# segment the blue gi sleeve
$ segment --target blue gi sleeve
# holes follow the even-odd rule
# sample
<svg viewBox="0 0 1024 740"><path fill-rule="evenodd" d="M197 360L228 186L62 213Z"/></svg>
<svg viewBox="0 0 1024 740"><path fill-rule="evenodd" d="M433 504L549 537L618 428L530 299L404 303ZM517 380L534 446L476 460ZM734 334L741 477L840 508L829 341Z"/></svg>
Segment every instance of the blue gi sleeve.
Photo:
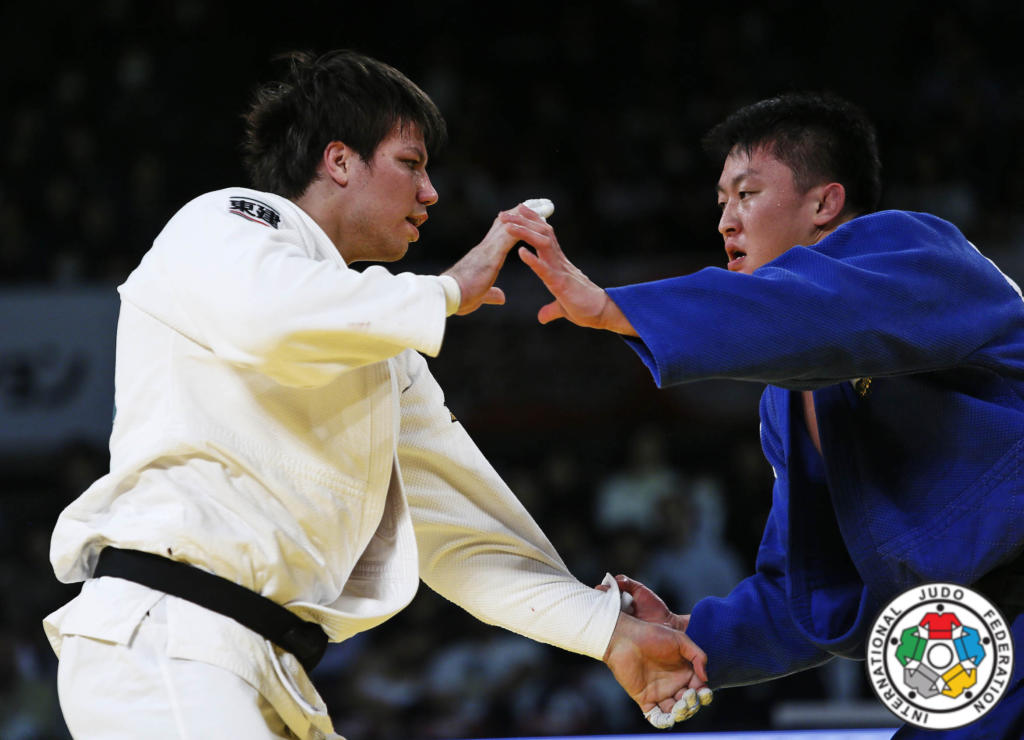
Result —
<svg viewBox="0 0 1024 740"><path fill-rule="evenodd" d="M697 602L692 611L687 633L708 655L709 683L714 689L759 682L814 667L828 661L833 656L812 644L792 619L786 589L788 518L789 504L781 441L764 406L770 401L765 397L762 401L762 443L766 457L776 472L772 506L756 560L756 573L741 582L725 597L708 597Z"/></svg>
<svg viewBox="0 0 1024 740"><path fill-rule="evenodd" d="M785 591L784 567L785 557L777 523L777 513L773 508L757 558L757 573L740 582L727 597L708 597L697 602L692 611L687 633L707 654L709 682L714 689L760 682L817 666L833 658L830 654L817 648L804 637L790 616Z"/></svg>
<svg viewBox="0 0 1024 740"><path fill-rule="evenodd" d="M659 386L707 378L729 378L765 382L792 389L809 389L853 378L925 372L969 361L991 366L1009 363L1024 369L1019 349L1024 304L1015 285L969 243L952 224L926 214L890 211L853 219L812 247L794 247L750 275L709 268L680 277L607 290L641 337L627 340L648 366Z"/></svg>

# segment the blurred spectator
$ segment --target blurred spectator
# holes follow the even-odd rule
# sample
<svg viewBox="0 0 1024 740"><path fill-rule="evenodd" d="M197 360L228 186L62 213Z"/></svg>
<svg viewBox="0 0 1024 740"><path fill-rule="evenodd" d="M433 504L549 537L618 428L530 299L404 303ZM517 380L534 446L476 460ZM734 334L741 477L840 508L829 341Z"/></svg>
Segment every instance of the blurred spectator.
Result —
<svg viewBox="0 0 1024 740"><path fill-rule="evenodd" d="M613 533L621 529L634 529L651 534L659 525L659 519L664 516L663 505L667 501L682 494L683 478L668 461L665 434L659 427L645 426L635 431L627 442L627 459L623 468L611 473L598 490L595 517L598 528L605 532Z"/></svg>
<svg viewBox="0 0 1024 740"><path fill-rule="evenodd" d="M710 475L697 479L683 491L665 503L661 510L662 524L657 541L659 546L638 573L638 578L662 596L673 610L679 613L688 613L693 604L707 596L725 596L746 576L744 562L731 544L725 540L726 506L719 481Z"/></svg>

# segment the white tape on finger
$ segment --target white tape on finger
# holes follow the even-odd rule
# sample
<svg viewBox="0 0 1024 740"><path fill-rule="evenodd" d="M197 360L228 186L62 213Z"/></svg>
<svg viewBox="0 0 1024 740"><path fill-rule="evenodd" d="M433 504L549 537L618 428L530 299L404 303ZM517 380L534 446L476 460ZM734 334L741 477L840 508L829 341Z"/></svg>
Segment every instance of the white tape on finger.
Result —
<svg viewBox="0 0 1024 740"><path fill-rule="evenodd" d="M683 695L683 697L677 701L672 710L673 719L677 722L686 720L693 716L698 710L700 706L696 692L692 689L688 689Z"/></svg>
<svg viewBox="0 0 1024 740"><path fill-rule="evenodd" d="M702 706L706 706L713 702L713 691L709 688L705 687L697 690L697 696Z"/></svg>
<svg viewBox="0 0 1024 740"><path fill-rule="evenodd" d="M673 714L664 712L657 706L656 706L644 714L645 718L655 727L659 729L666 729L672 726L675 722Z"/></svg>
<svg viewBox="0 0 1024 740"><path fill-rule="evenodd" d="M524 201L523 204L535 212L540 217L545 220L553 214L554 210L554 204L550 199L544 198L529 199Z"/></svg>
<svg viewBox="0 0 1024 740"><path fill-rule="evenodd" d="M620 592L620 611L630 614L634 614L635 611L634 606L634 600L630 593L624 592Z"/></svg>

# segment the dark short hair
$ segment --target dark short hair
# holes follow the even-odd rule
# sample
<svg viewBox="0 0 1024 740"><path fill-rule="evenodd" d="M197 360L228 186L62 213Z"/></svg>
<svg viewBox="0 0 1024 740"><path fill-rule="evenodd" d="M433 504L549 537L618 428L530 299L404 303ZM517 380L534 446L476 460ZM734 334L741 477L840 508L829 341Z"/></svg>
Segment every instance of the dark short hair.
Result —
<svg viewBox="0 0 1024 740"><path fill-rule="evenodd" d="M446 124L435 104L421 89L394 67L351 50L336 50L317 56L303 52L291 52L277 58L287 63L285 79L264 84L255 90L251 106L244 116L246 131L243 146L244 162L253 187L291 198L301 195L314 179L323 150L330 141L342 141L368 163L381 142L398 126L415 125L421 131L429 153L438 150L446 140Z"/></svg>
<svg viewBox="0 0 1024 740"><path fill-rule="evenodd" d="M712 129L703 139L704 149L722 161L735 149L748 153L763 148L792 169L797 187L805 191L823 182L840 182L846 190L845 212L860 214L874 211L878 206L881 193L881 169L875 127L859 107L833 94L800 92L785 94L748 105L736 111Z"/></svg>

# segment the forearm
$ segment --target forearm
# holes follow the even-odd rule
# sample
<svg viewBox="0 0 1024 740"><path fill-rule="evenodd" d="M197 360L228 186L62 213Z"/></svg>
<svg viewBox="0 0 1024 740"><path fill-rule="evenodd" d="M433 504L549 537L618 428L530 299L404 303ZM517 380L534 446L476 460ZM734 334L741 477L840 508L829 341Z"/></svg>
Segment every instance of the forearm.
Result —
<svg viewBox="0 0 1024 740"><path fill-rule="evenodd" d="M434 566L423 569L422 578L427 585L483 622L502 627L534 640L602 661L609 648L619 615L619 594L601 592L582 584L566 572L518 551L482 544L466 547L460 542L457 550L436 559Z"/></svg>
<svg viewBox="0 0 1024 740"><path fill-rule="evenodd" d="M484 622L497 625L542 642L601 660L605 654L619 611L618 591L605 593L586 586L572 576L540 528L457 425L449 422L447 431L432 436L429 448L404 446L401 461L419 549L421 579L434 590Z"/></svg>
<svg viewBox="0 0 1024 740"><path fill-rule="evenodd" d="M1020 334L1021 304L1019 295L999 272L960 236L925 228L906 213L899 216L856 219L813 248L795 247L750 275L709 268L690 275L609 289L608 293L636 329L642 341L631 343L661 386L707 378L727 378L764 382L789 388L808 389L850 379L930 371L970 361L991 362L1000 356L1000 343Z"/></svg>
<svg viewBox="0 0 1024 740"><path fill-rule="evenodd" d="M416 533L421 577L429 586L485 622L496 624L552 645L602 659L618 615L619 597L590 588L574 579L546 536L466 433L445 408L443 394L421 357L408 352L396 366L404 386L398 454L406 496Z"/></svg>
<svg viewBox="0 0 1024 740"><path fill-rule="evenodd" d="M346 370L390 358L407 348L437 355L445 329L446 297L443 280L437 276L394 275L376 265L360 273L335 264L308 259L292 246L262 243L241 245L252 249L244 256L225 246L226 255L211 255L204 261L191 262L169 248L151 252L120 290L122 299L179 333L210 350L224 361L261 372L287 385L310 386L322 385Z"/></svg>
<svg viewBox="0 0 1024 740"><path fill-rule="evenodd" d="M697 602L688 620L687 635L708 654L708 683L715 689L761 682L811 668L829 661L832 656L809 643L789 617L780 594L770 595L775 587L767 585L760 576L753 576L742 583L726 598L709 597Z"/></svg>

